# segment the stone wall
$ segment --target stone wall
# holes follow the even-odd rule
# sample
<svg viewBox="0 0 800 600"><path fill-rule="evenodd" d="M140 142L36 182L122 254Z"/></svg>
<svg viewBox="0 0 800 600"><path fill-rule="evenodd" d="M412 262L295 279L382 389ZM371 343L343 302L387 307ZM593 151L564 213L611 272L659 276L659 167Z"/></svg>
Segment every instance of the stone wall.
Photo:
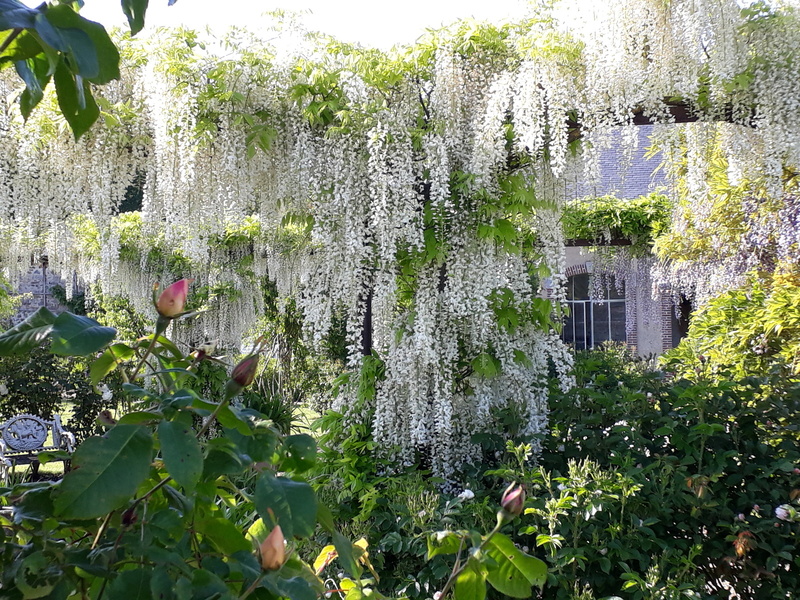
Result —
<svg viewBox="0 0 800 600"><path fill-rule="evenodd" d="M64 286L64 282L60 275L52 271L46 266L40 264L31 266L27 274L22 277L16 292L22 296L22 302L18 312L12 319L12 324L16 325L37 311L40 307L45 306L52 311L57 313L63 311L64 307L52 296L52 287L57 286Z"/></svg>

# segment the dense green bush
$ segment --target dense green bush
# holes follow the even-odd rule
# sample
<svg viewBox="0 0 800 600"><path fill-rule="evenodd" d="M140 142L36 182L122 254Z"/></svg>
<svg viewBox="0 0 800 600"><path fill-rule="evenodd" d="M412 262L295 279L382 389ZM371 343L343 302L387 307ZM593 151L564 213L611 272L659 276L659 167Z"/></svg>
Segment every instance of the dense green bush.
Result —
<svg viewBox="0 0 800 600"><path fill-rule="evenodd" d="M0 356L26 359L48 343L50 352L90 360L88 379L96 384L114 373L120 373L127 398L117 419L104 415L103 434L89 437L70 455L58 450L46 458L71 459L74 468L55 482L0 482L0 502L10 507L0 515L0 596L11 600L122 597L202 600L239 598L309 600L339 592L351 600L386 600L375 588L385 585L373 565L367 540L350 541L340 531L306 479L317 461L317 444L310 435L278 432L269 416L232 402L255 379L266 340L260 339L250 354L235 366L220 389L217 368L200 371L197 364L214 358L198 349L186 355L164 335L173 320L183 318L189 281L181 280L164 289L155 304L159 314L153 332L130 343L113 341L117 332L91 319L69 313L56 315L44 308L16 327L0 335ZM425 584L425 594L469 600L485 598L487 586L517 598L531 597L532 587L542 585L547 570L544 562L521 552L501 530L522 513L525 491L513 484L501 495L495 522L484 533L471 529L431 534L439 495L427 491L406 511L414 533L414 554L436 569ZM392 493L411 502L411 488L401 478L391 481ZM400 523L404 515L389 506L389 521ZM294 548L311 551L307 562L299 558ZM196 390L220 391L217 397L203 397ZM403 551L403 537L394 535Z"/></svg>
<svg viewBox="0 0 800 600"><path fill-rule="evenodd" d="M101 410L115 406L116 401L112 399L105 400L89 383L87 376L87 363L79 359L56 356L41 349L36 349L28 355L3 357L0 361L0 382L4 386L0 395L0 421L22 413L30 413L50 420L54 414L60 414L67 429L75 434L79 440L96 432L96 417Z"/></svg>
<svg viewBox="0 0 800 600"><path fill-rule="evenodd" d="M600 598L616 595L626 598L726 597L731 589L744 598L791 598L800 593L798 526L776 517L776 507L796 503L800 481L800 452L796 436L800 415L800 386L771 379L671 381L661 373L644 371L632 358L615 353L589 352L577 360L578 387L565 395L555 390L551 410L552 433L545 440L538 467L525 476L531 495L519 542L542 547L551 566L545 598ZM778 398L764 393L782 386L784 394Z"/></svg>
<svg viewBox="0 0 800 600"><path fill-rule="evenodd" d="M775 275L752 274L748 287L728 291L713 299L693 315L688 337L676 348L665 356L668 369L686 375L696 371L717 378L730 374L735 377L777 375L800 382L800 273L780 273Z"/></svg>
<svg viewBox="0 0 800 600"><path fill-rule="evenodd" d="M442 493L441 483L430 479L420 464L402 471L376 457L367 426L331 413L319 422L327 431L315 483L333 509L334 518L353 538L366 537L386 589L413 598L430 597L430 583L440 577L445 564L426 560L426 529L436 526L447 529L483 528L493 517L489 502L500 480L524 481L530 497L514 542L548 561L551 570L541 597L585 600L616 597L627 599L727 598L730 589L745 599L790 598L800 594L798 524L776 517L778 507L797 508L800 485L800 449L796 438L800 419L800 387L781 378L729 380L677 379L619 348L578 354L575 367L577 386L567 393L552 389L551 433L540 441L543 449L538 461L531 462L533 439L510 443L498 461L499 435L478 436L487 451L479 465L464 465L463 476L470 488L462 497ZM378 372L364 378L367 384L380 376L380 361L373 362ZM364 384L361 394L368 399L372 388Z"/></svg>

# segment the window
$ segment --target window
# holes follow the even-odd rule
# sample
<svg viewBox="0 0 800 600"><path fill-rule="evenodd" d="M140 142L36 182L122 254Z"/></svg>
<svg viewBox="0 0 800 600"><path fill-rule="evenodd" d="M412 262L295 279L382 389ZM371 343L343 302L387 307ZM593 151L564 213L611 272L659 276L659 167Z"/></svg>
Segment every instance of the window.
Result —
<svg viewBox="0 0 800 600"><path fill-rule="evenodd" d="M626 315L624 290L619 291L611 276L609 289L602 290L605 296L601 299L590 299L590 275L580 274L568 278L567 301L570 313L566 320L561 338L576 349L584 349L593 347L607 341L626 341Z"/></svg>

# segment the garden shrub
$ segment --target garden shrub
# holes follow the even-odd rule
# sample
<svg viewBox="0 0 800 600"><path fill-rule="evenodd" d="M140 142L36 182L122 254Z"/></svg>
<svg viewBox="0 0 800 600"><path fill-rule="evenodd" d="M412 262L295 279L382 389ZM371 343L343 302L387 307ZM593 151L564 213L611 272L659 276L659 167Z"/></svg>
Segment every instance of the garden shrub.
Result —
<svg viewBox="0 0 800 600"><path fill-rule="evenodd" d="M800 497L800 386L777 375L737 379L719 369L714 379L692 372L694 379L680 379L656 367L655 361L637 359L623 345L578 353L574 370L578 385L567 393L551 390L550 434L541 439L542 455L532 460L533 440L519 439L500 452L503 435L486 434L475 438L484 445L484 461L462 466L462 476L470 488L459 497L442 493L440 483L417 464L399 472L376 454L366 423L361 429L351 421L345 429L341 415L329 414L318 423L324 431L322 457L314 480L321 496L331 505L334 518L353 538L366 537L385 590L412 598L430 597L430 582L439 579L446 564L425 560L430 529L484 528L493 517L490 498L497 493L498 481L524 481L530 497L514 542L549 562L548 582L539 597L582 600L621 597L623 599L726 598L733 591L742 599L791 598L799 593L797 525L790 520ZM365 378L362 396L369 398L369 384L379 373Z"/></svg>
<svg viewBox="0 0 800 600"><path fill-rule="evenodd" d="M678 347L664 355L667 368L685 376L699 371L716 378L729 373L736 378L774 374L800 381L800 273L786 272L764 277L753 274L747 287L728 291L711 300L692 316L689 334Z"/></svg>
<svg viewBox="0 0 800 600"><path fill-rule="evenodd" d="M22 413L27 413L50 419L56 414L60 414L66 428L80 440L96 432L97 426L95 421L99 412L105 408L113 407L117 402L112 399L105 400L90 384L87 377L87 364L79 359L56 356L41 349L37 349L26 355L3 357L0 361L0 382L3 386L0 390L0 421Z"/></svg>
<svg viewBox="0 0 800 600"><path fill-rule="evenodd" d="M200 361L214 358L197 350L185 355L165 334L173 321L191 314L184 310L189 280L181 280L164 289L155 304L158 314L153 333L128 343L114 341L116 330L72 313L55 314L44 308L18 326L0 335L0 356L15 357L41 353L42 343L65 356L92 357L87 378L96 384L114 372L124 379L122 414L103 417L104 434L88 437L70 456L62 451L40 454L40 460L71 459L73 468L57 481L1 483L0 502L10 507L0 515L0 595L11 600L35 598L117 598L129 593L138 598L236 598L308 600L346 591L349 599L386 599L375 588L383 584L370 558L373 552L365 539L354 542L344 537L306 479L317 461L317 444L309 434L286 434L277 430L268 416L231 402L255 380L266 341L261 338L250 353L233 368L217 398L203 398L188 382L200 390L218 390L216 370L194 371ZM432 537L427 530L438 518L439 495L429 490L416 494L423 480L391 480L390 494L407 502L408 511L402 514L390 505L388 520L414 535L409 549L398 534L394 539L436 570L424 581L424 594L468 598L485 597L487 587L522 598L531 596L533 587L542 585L547 570L544 562L521 552L501 530L522 513L525 490L513 483L500 498L496 521L486 534L474 530L450 531ZM305 562L294 550L315 550ZM331 543L314 547L318 535ZM381 361L366 361L380 372ZM388 534L374 553L380 555ZM409 578L406 588L420 579Z"/></svg>
<svg viewBox="0 0 800 600"><path fill-rule="evenodd" d="M660 373L643 371L639 376L633 358L625 370L619 371L620 354L592 351L581 356L576 364L579 386L566 395L554 391L551 407L551 434L545 439L538 467L525 476L531 494L519 542L543 548L551 568L544 597L566 598L619 596L625 598L727 598L730 590L744 598L791 598L800 593L797 525L776 516L777 508L797 503L800 484L800 450L795 439L800 418L800 386L776 378L670 380ZM778 387L785 391L781 397L764 393Z"/></svg>

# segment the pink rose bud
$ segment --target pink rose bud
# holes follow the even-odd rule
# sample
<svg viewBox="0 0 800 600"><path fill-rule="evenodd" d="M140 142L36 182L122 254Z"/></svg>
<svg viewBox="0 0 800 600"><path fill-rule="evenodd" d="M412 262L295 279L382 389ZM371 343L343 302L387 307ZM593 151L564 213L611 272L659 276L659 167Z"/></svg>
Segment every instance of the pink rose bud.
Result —
<svg viewBox="0 0 800 600"><path fill-rule="evenodd" d="M276 525L259 547L260 553L260 562L263 569L269 571L280 569L285 560L285 540L280 526Z"/></svg>
<svg viewBox="0 0 800 600"><path fill-rule="evenodd" d="M260 354L253 354L246 357L234 367L230 378L226 386L225 393L227 400L240 393L242 389L252 383L256 374L259 362Z"/></svg>
<svg viewBox="0 0 800 600"><path fill-rule="evenodd" d="M235 367L231 375L231 379L235 381L243 387L250 385L254 380L259 362L260 355L257 354L253 355L249 355L238 364Z"/></svg>
<svg viewBox="0 0 800 600"><path fill-rule="evenodd" d="M518 516L522 513L525 499L525 491L522 485L514 483L512 483L504 492L500 503L502 508L511 515Z"/></svg>
<svg viewBox="0 0 800 600"><path fill-rule="evenodd" d="M189 285L194 279L181 279L163 290L155 304L156 309L160 316L167 318L175 318L184 312L184 308L188 294Z"/></svg>
<svg viewBox="0 0 800 600"><path fill-rule="evenodd" d="M793 473L797 475L800 475L800 468L797 468L797 467L793 469Z"/></svg>

